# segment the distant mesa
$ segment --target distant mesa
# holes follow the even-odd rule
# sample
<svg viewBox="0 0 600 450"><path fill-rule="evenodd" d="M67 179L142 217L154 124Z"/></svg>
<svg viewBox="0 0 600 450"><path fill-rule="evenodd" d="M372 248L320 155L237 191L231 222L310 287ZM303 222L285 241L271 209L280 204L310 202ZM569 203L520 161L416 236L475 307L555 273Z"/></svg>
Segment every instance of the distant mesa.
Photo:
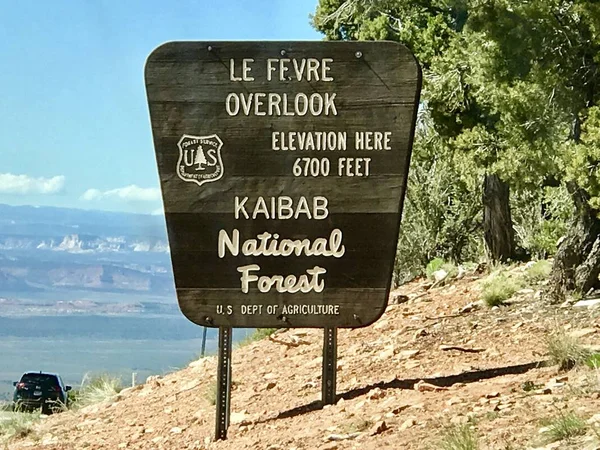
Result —
<svg viewBox="0 0 600 450"><path fill-rule="evenodd" d="M173 296L174 290L164 218L147 215L41 207L13 207L0 204L0 292L6 295L34 291L88 291ZM70 310L77 306L69 305Z"/></svg>
<svg viewBox="0 0 600 450"><path fill-rule="evenodd" d="M169 249L164 221L164 218L150 215L47 207L11 206L0 204L0 250L51 250L72 253L101 253L114 252L119 253L136 252L168 253Z"/></svg>
<svg viewBox="0 0 600 450"><path fill-rule="evenodd" d="M45 250L62 251L72 253L84 253L125 252L148 252L169 253L169 247L166 240L151 238L143 239L135 238L131 240L124 237L109 237L87 236L75 234L70 234L58 239L54 238L45 238L10 236L0 236L0 250Z"/></svg>

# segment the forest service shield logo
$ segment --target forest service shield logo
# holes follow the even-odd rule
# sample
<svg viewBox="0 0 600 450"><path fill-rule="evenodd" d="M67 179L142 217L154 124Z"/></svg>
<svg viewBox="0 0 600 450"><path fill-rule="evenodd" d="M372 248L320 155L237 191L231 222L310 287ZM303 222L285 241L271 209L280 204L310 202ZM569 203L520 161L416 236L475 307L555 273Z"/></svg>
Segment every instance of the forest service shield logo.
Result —
<svg viewBox="0 0 600 450"><path fill-rule="evenodd" d="M177 144L179 149L179 157L177 165L177 174L183 181L196 183L200 186L205 183L213 182L219 180L223 174L223 164L220 151L223 145L221 139L215 134L211 135L201 136L183 135Z"/></svg>

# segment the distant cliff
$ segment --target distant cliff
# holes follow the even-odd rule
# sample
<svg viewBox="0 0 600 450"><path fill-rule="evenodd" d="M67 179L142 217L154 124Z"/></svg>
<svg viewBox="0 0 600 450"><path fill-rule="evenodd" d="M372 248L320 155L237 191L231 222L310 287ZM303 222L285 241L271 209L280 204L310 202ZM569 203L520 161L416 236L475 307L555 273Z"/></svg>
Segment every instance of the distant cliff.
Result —
<svg viewBox="0 0 600 450"><path fill-rule="evenodd" d="M34 250L32 249L63 251L75 253L91 252L159 252L166 253L169 251L168 244L165 239L150 237L102 236L97 236L74 234L65 235L61 238L57 236L24 236L7 234L0 237L0 250Z"/></svg>
<svg viewBox="0 0 600 450"><path fill-rule="evenodd" d="M174 293L167 237L163 217L147 215L41 207L0 205L0 293L31 292L52 289L76 289L161 294Z"/></svg>

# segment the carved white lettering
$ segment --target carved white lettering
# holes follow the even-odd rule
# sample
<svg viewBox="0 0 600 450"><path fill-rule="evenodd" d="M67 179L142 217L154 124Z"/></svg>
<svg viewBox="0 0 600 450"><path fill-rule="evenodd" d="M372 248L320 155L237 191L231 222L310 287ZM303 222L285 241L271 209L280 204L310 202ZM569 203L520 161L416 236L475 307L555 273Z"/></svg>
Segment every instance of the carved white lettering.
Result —
<svg viewBox="0 0 600 450"><path fill-rule="evenodd" d="M295 304L290 305L283 305L282 309L281 314L288 316L297 315L339 315L339 305L326 305L320 304L314 305L300 304L302 305Z"/></svg>
<svg viewBox="0 0 600 450"><path fill-rule="evenodd" d="M360 177L368 177L370 174L370 166L371 158L342 158L344 157L338 159L338 176L343 177L341 176L351 177L355 176Z"/></svg>
<svg viewBox="0 0 600 450"><path fill-rule="evenodd" d="M294 217L294 219L298 219L300 215L301 214L305 214L308 219L312 219L311 211L308 205L308 203L305 197L301 196L299 200L297 205L296 210Z"/></svg>
<svg viewBox="0 0 600 450"><path fill-rule="evenodd" d="M249 219L249 216L246 210L244 204L248 201L248 197L244 197L240 204L240 199L237 195L234 200L234 214L236 219L240 218L239 214L242 213L245 219Z"/></svg>
<svg viewBox="0 0 600 450"><path fill-rule="evenodd" d="M232 57L232 59L230 59L230 69L229 74L230 72L230 81L234 82L237 81L242 81L242 78L240 77L235 76L235 61Z"/></svg>
<svg viewBox="0 0 600 450"><path fill-rule="evenodd" d="M322 196L316 196L312 198L312 204L306 197L301 196L295 204L292 198L287 196L269 197L265 198L261 196L257 197L253 205L250 204L248 196L234 196L234 213L235 219L255 219L260 216L266 219L271 219L284 220L292 218L297 219L302 215L309 219L323 220L327 218L329 214L327 197ZM366 160L371 158L362 158ZM251 209L252 213L248 213Z"/></svg>
<svg viewBox="0 0 600 450"><path fill-rule="evenodd" d="M273 234L266 232L260 234L255 237L258 239L247 239L241 245L241 254L244 256L282 256L287 257L293 254L296 256L318 256L340 258L345 254L345 247L343 244L343 234L341 230L336 228L330 234L329 238L320 237L312 241L308 239L298 239L294 240L286 239L281 240L278 233ZM219 258L224 258L228 251L233 256L238 256L240 252L240 233L238 229L234 229L230 237L226 230L220 230L218 238L218 252Z"/></svg>
<svg viewBox="0 0 600 450"><path fill-rule="evenodd" d="M249 292L250 284L256 282L258 290L262 293L267 293L274 287L278 293L295 293L299 292L306 293L313 291L319 293L323 291L325 286L324 280L319 277L327 272L327 270L318 266L306 270L306 274L298 276L292 274L287 276L277 275L268 276L264 275L259 277L249 272L255 272L260 270L260 266L256 264L249 265L238 267L237 271L243 275L240 277L241 285L241 290L244 294Z"/></svg>
<svg viewBox="0 0 600 450"><path fill-rule="evenodd" d="M313 198L313 214L315 220L321 220L325 219L328 215L328 200L326 197L318 196ZM340 234L341 237L341 231Z"/></svg>
<svg viewBox="0 0 600 450"><path fill-rule="evenodd" d="M236 94L232 93L231 93L227 96L225 104L227 113L231 116L235 116L239 113L240 109L240 102L239 98Z"/></svg>
<svg viewBox="0 0 600 450"><path fill-rule="evenodd" d="M248 58L244 58L242 61L242 76L235 76L235 60L232 58L230 61L229 71L230 75L230 81L254 81L254 77L250 76L251 68L250 63L254 63L254 59Z"/></svg>
<svg viewBox="0 0 600 450"><path fill-rule="evenodd" d="M267 61L267 81L273 81L273 72L276 72L276 79L279 81L321 81L330 82L334 80L332 76L328 74L331 69L330 64L333 63L333 58L327 58L319 59L313 58L303 59L287 58L269 58Z"/></svg>
<svg viewBox="0 0 600 450"><path fill-rule="evenodd" d="M292 204L293 206L293 201L290 197L286 196L278 197L278 206L277 215L278 219L284 220L289 219L293 216L293 211Z"/></svg>
<svg viewBox="0 0 600 450"><path fill-rule="evenodd" d="M369 131L361 131L355 133L355 150L384 150L388 151L392 149L390 143L392 132L381 132L377 131L373 132Z"/></svg>
<svg viewBox="0 0 600 450"><path fill-rule="evenodd" d="M226 113L231 116L235 116L241 112L246 116L304 116L308 114L315 116L338 116L337 108L335 103L336 93L314 93L309 96L304 93L296 93L293 98L289 97L287 93L280 94L276 93L229 93L226 98L225 103Z"/></svg>
<svg viewBox="0 0 600 450"><path fill-rule="evenodd" d="M253 211L252 218L254 220L257 218L258 214L263 214L266 219L270 218L268 209L265 201L263 197L262 196L258 197L258 198Z"/></svg>
<svg viewBox="0 0 600 450"><path fill-rule="evenodd" d="M299 132L292 131L288 132L272 132L272 149L276 151L293 151L297 150L302 151L345 151L347 148L347 132L319 131Z"/></svg>
<svg viewBox="0 0 600 450"><path fill-rule="evenodd" d="M219 258L224 258L226 253L226 247L233 256L238 256L239 252L239 230L233 230L232 237L231 239L225 230L220 230L218 237L218 252Z"/></svg>

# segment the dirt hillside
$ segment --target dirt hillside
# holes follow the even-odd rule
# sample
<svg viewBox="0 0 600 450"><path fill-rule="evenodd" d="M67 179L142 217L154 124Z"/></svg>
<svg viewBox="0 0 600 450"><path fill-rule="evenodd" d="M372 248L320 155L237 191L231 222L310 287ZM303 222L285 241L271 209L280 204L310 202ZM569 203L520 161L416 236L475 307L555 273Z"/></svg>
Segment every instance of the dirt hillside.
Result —
<svg viewBox="0 0 600 450"><path fill-rule="evenodd" d="M598 439L600 372L585 367L561 373L557 367L540 364L547 359L547 335L562 330L588 345L600 344L600 310L566 305L551 307L542 304L537 289L521 289L507 305L491 309L479 303L482 277L473 274L444 287L432 287L430 281L415 281L392 293L391 303L383 317L369 328L339 331L338 404L321 408L320 401L322 330L289 329L234 350L233 364L232 421L227 441L214 442L214 391L217 360L213 357L193 362L187 368L162 377L152 377L143 385L128 389L110 401L44 418L32 434L10 443L7 449L205 449L218 450L408 449L471 448L467 447L444 447L441 443L451 429L468 428L478 437L480 449L531 449L535 448L600 449ZM543 423L572 413L588 423L581 436L551 442L547 435L552 427Z"/></svg>

